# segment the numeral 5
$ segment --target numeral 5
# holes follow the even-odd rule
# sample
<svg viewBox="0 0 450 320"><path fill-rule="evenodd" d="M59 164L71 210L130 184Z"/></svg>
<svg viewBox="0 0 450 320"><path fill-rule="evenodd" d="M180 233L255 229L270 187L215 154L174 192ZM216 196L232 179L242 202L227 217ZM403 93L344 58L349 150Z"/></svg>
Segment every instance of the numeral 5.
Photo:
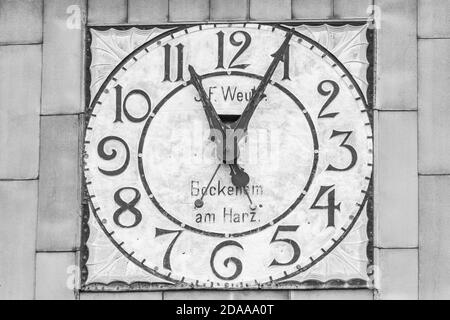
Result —
<svg viewBox="0 0 450 320"><path fill-rule="evenodd" d="M294 240L288 239L282 238L284 239L277 239L279 233L282 232L296 232L300 226L296 225L298 226L278 226L278 227L270 243L274 243L279 242L285 243L291 246L293 250L293 255L290 261L283 263L278 262L275 258L270 265L271 266L285 266L293 264L298 261L301 251L299 246Z"/></svg>

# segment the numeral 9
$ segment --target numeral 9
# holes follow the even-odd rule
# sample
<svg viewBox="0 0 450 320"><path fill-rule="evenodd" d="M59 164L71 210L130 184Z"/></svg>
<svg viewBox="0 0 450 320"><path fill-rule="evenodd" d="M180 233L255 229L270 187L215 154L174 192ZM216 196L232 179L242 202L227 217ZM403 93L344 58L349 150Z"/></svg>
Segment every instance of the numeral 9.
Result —
<svg viewBox="0 0 450 320"><path fill-rule="evenodd" d="M117 155L117 150L113 148L110 154L106 153L105 148L106 143L111 141L115 141L119 142L124 146L126 154L126 158L124 164L119 169L115 170L109 171L99 168L98 167L99 171L105 175L110 176L115 176L119 175L125 171L129 164L130 158L130 151L128 146L124 140L118 137L114 136L108 136L101 140L97 147L97 151L100 157L105 160L109 161L115 159Z"/></svg>

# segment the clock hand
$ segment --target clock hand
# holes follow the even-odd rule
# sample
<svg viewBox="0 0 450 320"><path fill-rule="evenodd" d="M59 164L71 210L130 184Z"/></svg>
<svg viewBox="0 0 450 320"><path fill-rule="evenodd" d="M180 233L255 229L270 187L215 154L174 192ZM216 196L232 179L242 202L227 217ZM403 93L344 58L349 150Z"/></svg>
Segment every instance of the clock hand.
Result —
<svg viewBox="0 0 450 320"><path fill-rule="evenodd" d="M244 136L246 132L251 118L254 112L261 101L265 97L264 93L279 63L283 58L286 51L289 47L289 43L293 35L293 30L291 30L286 34L286 38L285 40L279 49L274 55L274 58L268 69L265 74L262 80L242 114L236 125L235 130L238 136L238 142Z"/></svg>
<svg viewBox="0 0 450 320"><path fill-rule="evenodd" d="M249 205L250 210L254 211L258 208L257 207L253 202L246 188L244 188L244 191L246 195L250 202L250 207Z"/></svg>
<svg viewBox="0 0 450 320"><path fill-rule="evenodd" d="M203 200L212 182L217 174L218 171L221 165L222 164L219 164L216 169L206 188L204 192L203 191L202 196L201 198L196 200L194 204L196 208L202 208L204 204L204 202Z"/></svg>
<svg viewBox="0 0 450 320"><path fill-rule="evenodd" d="M231 172L230 172L233 185L238 188L245 188L248 184L250 180L249 176L239 165L235 164L230 164L229 167L230 165Z"/></svg>
<svg viewBox="0 0 450 320"><path fill-rule="evenodd" d="M256 90L251 99L234 128L234 136L236 136L238 142L242 139L247 130L249 122L253 114L260 102L265 97L264 92L279 63L282 59L289 45L289 43L293 35L293 30L291 30L286 34L286 38L278 51L274 54L274 58L257 89ZM233 184L237 187L246 187L249 182L249 176L236 164L230 165ZM224 150L225 155L226 150Z"/></svg>
<svg viewBox="0 0 450 320"><path fill-rule="evenodd" d="M200 77L190 64L188 68L190 73L192 83L198 93L204 109L209 125L211 132L211 136L212 140L218 144L223 145L222 141L225 136L225 127L219 117L211 102L206 93L204 88ZM216 136L220 133L222 137Z"/></svg>
<svg viewBox="0 0 450 320"><path fill-rule="evenodd" d="M227 146L226 130L230 133L234 133L234 130L225 126L220 119L216 111L206 93L202 84L201 78L190 64L188 68L191 76L191 80L193 85L196 89L199 94L210 128L211 132L211 140L216 143L217 149L217 154L219 159L224 163L228 163L233 162L238 158L239 154L239 150L232 146Z"/></svg>
<svg viewBox="0 0 450 320"><path fill-rule="evenodd" d="M230 167L232 176L232 180L233 184L237 187L241 187L246 195L250 203L250 210L254 211L257 207L253 202L246 188L249 182L249 178L248 174L245 173L243 169L236 164L232 165L231 164Z"/></svg>

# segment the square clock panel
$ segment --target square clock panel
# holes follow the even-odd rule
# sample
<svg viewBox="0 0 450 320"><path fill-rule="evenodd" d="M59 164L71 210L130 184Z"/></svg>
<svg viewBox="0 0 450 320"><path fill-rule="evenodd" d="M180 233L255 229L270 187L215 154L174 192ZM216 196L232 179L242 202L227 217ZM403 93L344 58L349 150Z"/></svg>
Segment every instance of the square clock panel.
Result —
<svg viewBox="0 0 450 320"><path fill-rule="evenodd" d="M335 24L274 24L240 23L133 27L89 28L87 39L87 111L83 158L86 197L82 231L82 291L117 290L206 289L366 288L372 286L372 187L373 165L372 101L373 83L373 31L367 23Z"/></svg>

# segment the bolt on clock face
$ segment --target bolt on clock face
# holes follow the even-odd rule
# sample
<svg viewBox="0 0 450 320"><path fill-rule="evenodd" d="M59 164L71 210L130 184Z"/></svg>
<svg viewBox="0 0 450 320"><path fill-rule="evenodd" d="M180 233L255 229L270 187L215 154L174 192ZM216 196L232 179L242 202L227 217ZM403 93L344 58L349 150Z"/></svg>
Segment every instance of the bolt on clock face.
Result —
<svg viewBox="0 0 450 320"><path fill-rule="evenodd" d="M145 44L125 59L108 78L94 99L86 132L85 155L85 174L94 216L116 247L139 267L152 274L177 283L192 283L197 286L220 287L251 285L287 279L306 270L333 250L352 228L364 208L372 175L372 133L364 96L348 71L327 51L309 38L286 28L251 24L192 26L165 33Z"/></svg>

